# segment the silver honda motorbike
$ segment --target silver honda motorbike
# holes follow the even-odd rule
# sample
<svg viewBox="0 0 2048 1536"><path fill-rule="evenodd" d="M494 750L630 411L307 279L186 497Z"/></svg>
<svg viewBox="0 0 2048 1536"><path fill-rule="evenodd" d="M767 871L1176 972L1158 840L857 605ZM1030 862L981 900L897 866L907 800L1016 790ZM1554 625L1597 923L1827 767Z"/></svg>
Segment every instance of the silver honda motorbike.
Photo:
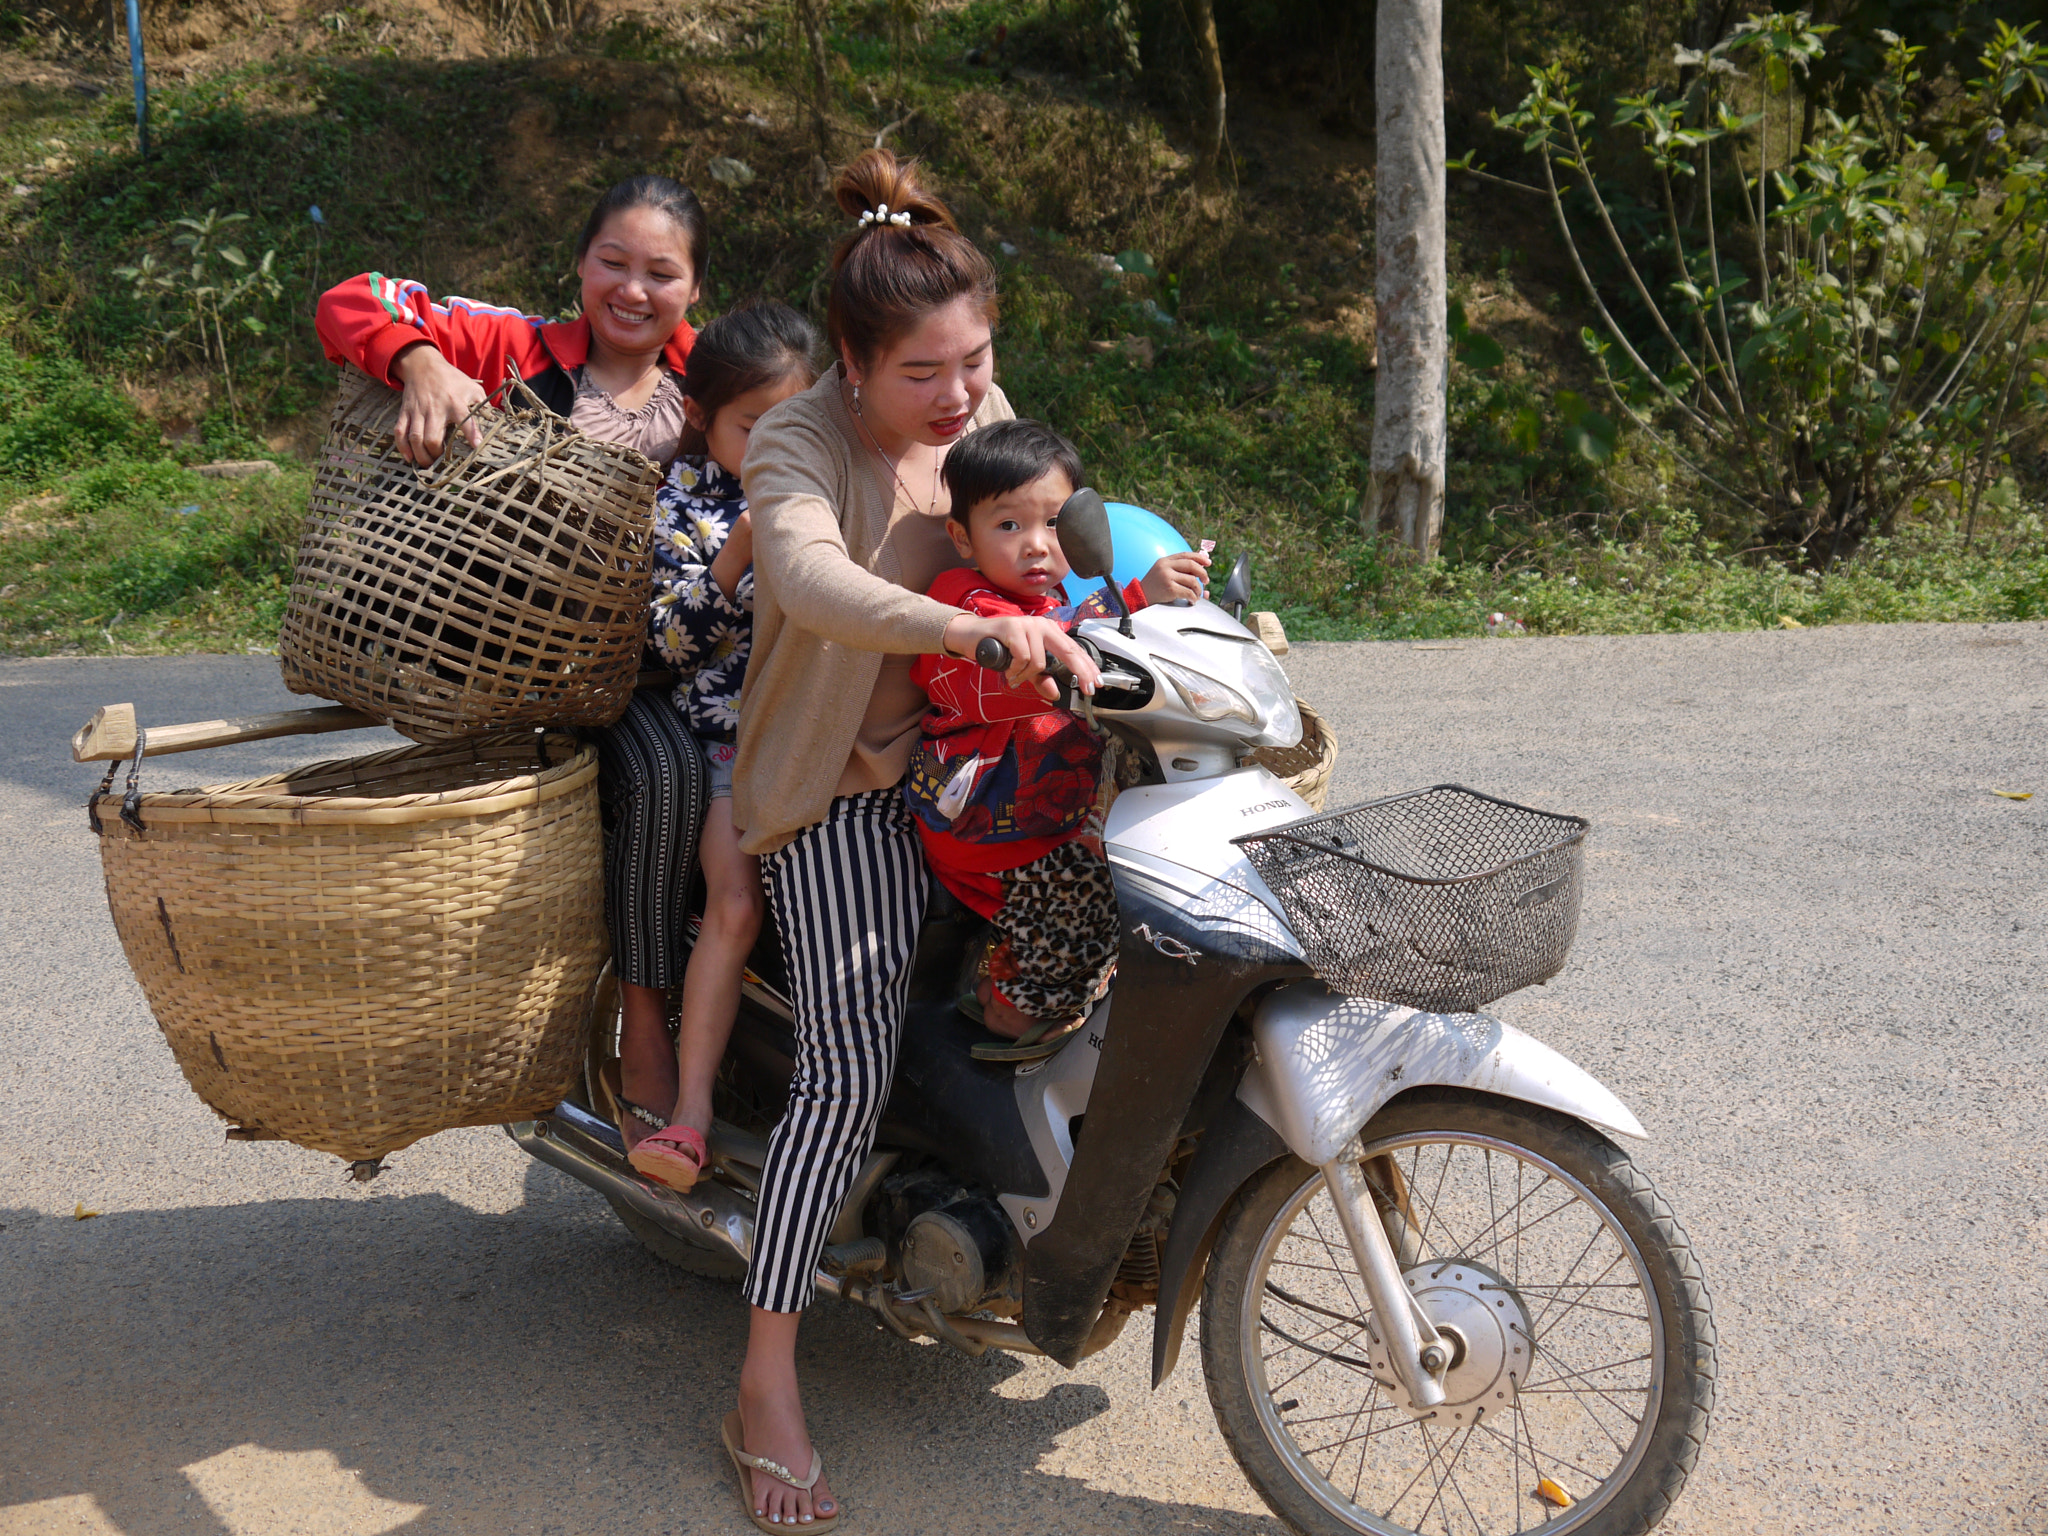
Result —
<svg viewBox="0 0 2048 1536"><path fill-rule="evenodd" d="M982 921L936 888L918 949L897 1070L877 1141L834 1224L816 1278L820 1295L864 1308L899 1337L931 1336L971 1356L998 1348L1073 1364L1116 1341L1131 1315L1151 1308L1153 1386L1175 1370L1190 1313L1201 1308L1200 1361L1219 1426L1245 1473L1277 1515L1300 1533L1636 1533L1654 1528L1679 1494L1700 1452L1715 1394L1715 1333L1703 1278L1674 1216L1621 1146L1647 1134L1620 1099L1564 1057L1481 1007L1557 971L1575 930L1584 824L1445 785L1321 815L1247 754L1298 742L1302 721L1281 664L1238 620L1249 584L1242 563L1217 602L1156 606L1077 629L1102 671L1093 699L1072 699L1114 743L1120 786L1104 828L1120 904L1122 943L1113 990L1054 1056L1022 1065L978 1062L968 1049L982 1034L953 1005ZM679 1195L634 1174L615 1128L616 1005L600 1004L582 1091L547 1116L507 1128L524 1150L599 1190L647 1248L678 1267L738 1278L748 1261L766 1138L784 1102L795 1049L786 984L771 933L753 956L721 1085L706 1177ZM1085 490L1061 512L1060 541L1077 577L1106 576L1113 552L1101 501Z"/></svg>

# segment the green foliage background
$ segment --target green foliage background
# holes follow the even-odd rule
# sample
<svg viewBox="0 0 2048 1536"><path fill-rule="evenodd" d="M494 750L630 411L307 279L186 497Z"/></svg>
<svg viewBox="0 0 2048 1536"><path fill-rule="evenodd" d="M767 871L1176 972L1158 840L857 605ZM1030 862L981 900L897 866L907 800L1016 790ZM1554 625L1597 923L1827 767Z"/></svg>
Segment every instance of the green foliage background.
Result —
<svg viewBox="0 0 2048 1536"><path fill-rule="evenodd" d="M893 146L920 154L1003 273L1002 381L1016 404L1075 436L1099 486L1253 558L1259 598L1300 638L1478 634L1498 612L1539 633L1614 632L1852 621L2048 618L2040 473L2022 465L2023 495L1988 519L1967 551L1944 527L1906 526L1820 577L1757 559L1649 446L1628 435L1604 464L1569 427L1570 403L1595 387L1583 356L1525 324L1452 369L1453 464L1444 560L1419 570L1357 531L1374 390L1370 333L1333 321L1371 296L1370 14L1326 0L1218 6L1232 78L1234 190L1220 218L1187 188L1184 38L1169 8L1125 7L1138 29L1138 66L1099 45L1101 16L1077 1L976 0L903 26L901 6L832 8L832 147L840 158L894 123ZM697 185L714 223L706 314L757 292L815 307L838 214L819 193L797 35L780 5L745 6L713 37L634 20L464 61L398 55L368 4L314 41L225 64L189 82L156 82L153 156L138 162L126 96L0 84L0 172L27 189L0 210L0 646L24 652L271 644L331 371L310 329L311 298L342 275L371 268L546 314L574 307L570 252L584 207L615 178L653 167ZM1589 8L1451 0L1452 150L1520 94L1522 63L1568 56L1587 80L1636 89L1683 37L1692 8L1596 0ZM169 244L173 219L212 208L251 215L237 237L253 258L275 249L283 285L236 371L246 429L190 364L157 351L143 309L112 269ZM1453 290L1483 330L1493 298L1575 336L1578 303L1533 210L1464 195L1453 204ZM284 472L258 481L198 480L191 465L253 455L278 459ZM517 158L539 142L550 156L548 197L535 196ZM746 160L755 180L728 188L707 174L719 154ZM680 129L657 144L638 135L650 103ZM60 58L61 44L26 33L16 46Z"/></svg>

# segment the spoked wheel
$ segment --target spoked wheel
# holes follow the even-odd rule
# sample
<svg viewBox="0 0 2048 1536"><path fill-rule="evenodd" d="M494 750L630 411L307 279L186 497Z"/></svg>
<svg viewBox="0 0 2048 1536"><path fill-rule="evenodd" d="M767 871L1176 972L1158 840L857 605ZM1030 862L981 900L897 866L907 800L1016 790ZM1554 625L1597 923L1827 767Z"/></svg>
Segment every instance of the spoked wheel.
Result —
<svg viewBox="0 0 2048 1536"><path fill-rule="evenodd" d="M1320 1536L1359 1531L1377 1536L1506 1536L1530 1530L1633 1536L1657 1525L1678 1495L1700 1451L1715 1393L1715 1336L1705 1288L1685 1238L1662 1200L1620 1149L1578 1122L1536 1107L1448 1090L1420 1090L1386 1109L1362 1133L1362 1162L1412 1292L1453 1349L1444 1405L1413 1409L1394 1374L1320 1171L1290 1157L1251 1180L1229 1212L1210 1262L1203 1301L1203 1354L1213 1408L1241 1466L1272 1508L1296 1530Z"/></svg>

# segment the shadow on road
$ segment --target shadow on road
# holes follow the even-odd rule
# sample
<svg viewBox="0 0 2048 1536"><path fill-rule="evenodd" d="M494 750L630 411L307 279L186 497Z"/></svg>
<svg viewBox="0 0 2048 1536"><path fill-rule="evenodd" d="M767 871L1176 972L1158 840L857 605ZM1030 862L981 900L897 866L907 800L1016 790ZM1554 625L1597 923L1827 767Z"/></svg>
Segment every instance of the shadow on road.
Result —
<svg viewBox="0 0 2048 1536"><path fill-rule="evenodd" d="M537 1165L526 1173L526 1202L507 1213L478 1213L440 1194L355 1196L111 1214L88 1222L0 1209L0 1258L14 1292L0 1331L0 1530L244 1536L281 1531L451 1533L744 1530L714 1426L733 1400L747 1319L736 1287L674 1272L640 1251L594 1195ZM828 1301L807 1318L800 1363L810 1390L813 1429L847 1504L870 1530L1269 1530L1271 1522L1196 1506L1108 1495L1037 1468L1057 1437L1109 1408L1101 1387L1065 1381L1016 1401L1002 1390L1025 1366L1001 1355L978 1362L892 1339Z"/></svg>

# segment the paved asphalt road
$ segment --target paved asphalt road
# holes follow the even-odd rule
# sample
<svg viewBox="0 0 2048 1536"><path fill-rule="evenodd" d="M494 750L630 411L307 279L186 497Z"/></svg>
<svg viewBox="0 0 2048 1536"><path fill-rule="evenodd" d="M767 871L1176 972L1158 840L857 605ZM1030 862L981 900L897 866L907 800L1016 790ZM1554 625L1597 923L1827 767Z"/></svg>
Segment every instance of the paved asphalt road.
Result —
<svg viewBox="0 0 2048 1536"><path fill-rule="evenodd" d="M1742 635L1298 647L1289 669L1340 732L1339 801L1449 779L1595 819L1580 945L1564 977L1499 1008L1609 1082L1655 1133L1639 1157L1690 1231L1711 1286L1722 1340L1720 1406L1701 1468L1667 1530L1691 1532L2047 1532L2048 1116L2040 1086L2048 1037L2048 625L1831 629ZM597 1198L483 1130L442 1135L405 1152L373 1187L344 1184L337 1161L283 1145L230 1146L175 1070L110 930L82 805L94 773L68 762L64 740L96 703L132 699L159 722L283 705L273 661L249 658L0 661L0 1534L148 1535L741 1532L714 1425L733 1395L745 1318L734 1288L671 1273L639 1251ZM1193 1349L1156 1396L1145 1389L1148 1326L1078 1370L901 1344L827 1302L807 1320L802 1351L817 1433L857 1532L1259 1532L1279 1536L1213 1431ZM151 766L154 785L222 781L383 740L369 733Z"/></svg>

